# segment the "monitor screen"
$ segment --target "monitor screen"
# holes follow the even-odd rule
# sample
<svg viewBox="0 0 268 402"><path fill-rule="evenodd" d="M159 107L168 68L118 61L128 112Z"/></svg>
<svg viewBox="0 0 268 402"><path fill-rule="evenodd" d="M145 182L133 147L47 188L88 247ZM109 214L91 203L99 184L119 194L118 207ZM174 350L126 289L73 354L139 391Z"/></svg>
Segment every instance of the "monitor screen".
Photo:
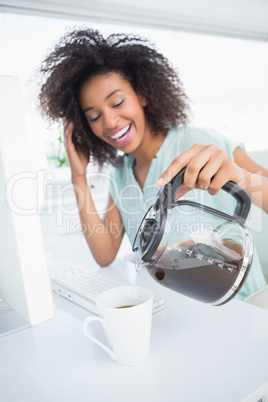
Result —
<svg viewBox="0 0 268 402"><path fill-rule="evenodd" d="M16 77L6 76L0 76L0 119L1 123L0 138L0 233L0 337L25 327L38 324L52 318L54 314L52 294L48 272L40 222L37 209L37 172L32 171L30 160L20 84Z"/></svg>

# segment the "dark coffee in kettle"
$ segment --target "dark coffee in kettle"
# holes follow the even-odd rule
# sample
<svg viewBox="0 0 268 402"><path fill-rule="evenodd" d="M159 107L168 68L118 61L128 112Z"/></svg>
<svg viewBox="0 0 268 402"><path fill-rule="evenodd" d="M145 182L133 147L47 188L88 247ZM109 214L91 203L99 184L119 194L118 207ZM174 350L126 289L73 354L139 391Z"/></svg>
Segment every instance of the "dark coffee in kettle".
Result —
<svg viewBox="0 0 268 402"><path fill-rule="evenodd" d="M163 250L164 247L159 247L151 260L145 264L148 271L152 277L164 286L175 291L203 302L212 304L226 295L229 290L233 287L241 270L243 261L241 245L229 239L225 239L222 244L222 248L225 252L216 247L201 243L194 244L192 240L178 244L174 244L170 247ZM225 253L228 249L230 252Z"/></svg>

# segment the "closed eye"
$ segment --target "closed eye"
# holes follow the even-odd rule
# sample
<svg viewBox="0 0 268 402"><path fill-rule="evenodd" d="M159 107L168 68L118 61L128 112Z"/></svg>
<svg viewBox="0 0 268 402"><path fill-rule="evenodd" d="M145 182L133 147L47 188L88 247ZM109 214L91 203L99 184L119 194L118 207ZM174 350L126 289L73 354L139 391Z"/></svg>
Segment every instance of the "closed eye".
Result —
<svg viewBox="0 0 268 402"><path fill-rule="evenodd" d="M88 118L92 124L93 123L95 122L100 118L101 114L100 114L94 117L88 117ZM124 102L124 99L122 99L122 100L117 103L116 103L111 107L116 108L117 108L121 106Z"/></svg>
<svg viewBox="0 0 268 402"><path fill-rule="evenodd" d="M124 99L114 105L112 106L115 108L119 107L121 104L122 106L122 104L124 101Z"/></svg>
<svg viewBox="0 0 268 402"><path fill-rule="evenodd" d="M91 118L89 117L90 122L95 122L99 119L100 115L97 116L93 118Z"/></svg>

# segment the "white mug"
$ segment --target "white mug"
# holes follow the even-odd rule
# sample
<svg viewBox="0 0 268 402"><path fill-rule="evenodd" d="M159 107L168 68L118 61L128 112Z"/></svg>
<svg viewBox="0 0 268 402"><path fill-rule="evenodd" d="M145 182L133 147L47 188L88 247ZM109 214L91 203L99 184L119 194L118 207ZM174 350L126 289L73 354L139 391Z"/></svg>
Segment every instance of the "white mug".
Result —
<svg viewBox="0 0 268 402"><path fill-rule="evenodd" d="M105 291L96 298L96 303L100 317L96 316L90 316L85 319L83 323L83 330L86 336L102 348L119 364L125 366L131 366L140 364L148 357L150 348L151 327L152 319L152 308L153 296L152 291L146 288L138 286L121 286ZM100 321L103 326L110 348L88 333L87 328L88 324L94 320Z"/></svg>

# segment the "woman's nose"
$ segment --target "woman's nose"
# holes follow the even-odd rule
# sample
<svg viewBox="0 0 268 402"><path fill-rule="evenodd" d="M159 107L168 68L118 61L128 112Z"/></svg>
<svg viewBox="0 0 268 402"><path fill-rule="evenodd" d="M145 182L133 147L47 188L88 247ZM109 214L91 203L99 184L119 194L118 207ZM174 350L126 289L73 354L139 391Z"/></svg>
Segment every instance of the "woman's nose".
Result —
<svg viewBox="0 0 268 402"><path fill-rule="evenodd" d="M103 114L104 120L104 124L105 128L109 128L110 129L115 128L118 120L118 116L116 112L114 111L110 111Z"/></svg>

